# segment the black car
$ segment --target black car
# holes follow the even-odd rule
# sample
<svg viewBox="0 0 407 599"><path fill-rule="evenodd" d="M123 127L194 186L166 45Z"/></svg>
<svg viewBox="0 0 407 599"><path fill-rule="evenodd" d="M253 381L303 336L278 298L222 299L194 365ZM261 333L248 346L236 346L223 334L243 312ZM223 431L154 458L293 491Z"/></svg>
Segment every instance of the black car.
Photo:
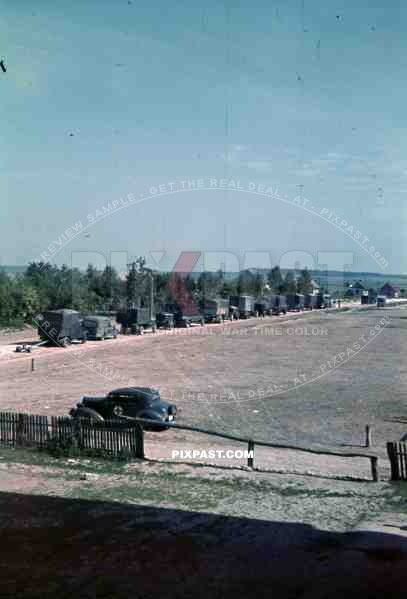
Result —
<svg viewBox="0 0 407 599"><path fill-rule="evenodd" d="M99 397L86 396L82 397L82 401L74 408L70 412L71 417L76 418L89 418L95 421L113 420L124 421L123 417L140 418L156 421L157 425L153 424L149 425L145 424L142 425L145 430L152 430L157 431L167 429L166 424L174 422L177 412L177 408L175 405L162 400L158 389L154 388L121 388L109 392L107 396Z"/></svg>

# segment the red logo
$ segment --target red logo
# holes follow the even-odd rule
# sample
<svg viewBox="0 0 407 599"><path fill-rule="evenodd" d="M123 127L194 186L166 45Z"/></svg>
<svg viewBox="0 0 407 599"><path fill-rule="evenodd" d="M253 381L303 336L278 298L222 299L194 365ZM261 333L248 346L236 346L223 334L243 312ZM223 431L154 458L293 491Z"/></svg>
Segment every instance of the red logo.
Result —
<svg viewBox="0 0 407 599"><path fill-rule="evenodd" d="M167 285L174 299L183 315L199 315L200 313L199 309L188 290L185 284L185 282L195 266L202 252L182 252L177 262L174 267L168 280Z"/></svg>

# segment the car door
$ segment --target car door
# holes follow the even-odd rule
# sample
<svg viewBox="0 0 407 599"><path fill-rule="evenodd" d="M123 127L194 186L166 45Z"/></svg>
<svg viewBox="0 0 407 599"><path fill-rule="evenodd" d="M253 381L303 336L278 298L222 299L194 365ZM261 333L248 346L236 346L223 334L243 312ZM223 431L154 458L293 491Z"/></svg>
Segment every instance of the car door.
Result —
<svg viewBox="0 0 407 599"><path fill-rule="evenodd" d="M118 395L114 395L109 398L108 413L109 411L109 418L119 418L127 415L126 403L128 402L128 398Z"/></svg>

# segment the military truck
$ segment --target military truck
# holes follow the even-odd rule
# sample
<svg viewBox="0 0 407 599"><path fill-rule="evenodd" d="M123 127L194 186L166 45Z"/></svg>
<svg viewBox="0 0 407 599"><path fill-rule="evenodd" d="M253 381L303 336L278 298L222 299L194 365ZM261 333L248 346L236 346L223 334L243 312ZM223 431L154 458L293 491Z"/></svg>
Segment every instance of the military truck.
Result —
<svg viewBox="0 0 407 599"><path fill-rule="evenodd" d="M286 296L282 295L273 295L271 298L271 311L272 315L276 315L285 314L287 313L287 301Z"/></svg>
<svg viewBox="0 0 407 599"><path fill-rule="evenodd" d="M218 298L216 299L205 299L199 304L200 311L204 318L205 322L210 323L221 323L225 320L229 318L229 299Z"/></svg>
<svg viewBox="0 0 407 599"><path fill-rule="evenodd" d="M156 318L151 316L149 308L138 307L125 311L118 312L116 316L116 321L121 325L123 334L128 334L143 335L146 330L149 329L153 332L156 332L157 327Z"/></svg>
<svg viewBox="0 0 407 599"><path fill-rule="evenodd" d="M165 312L173 314L175 326L179 328L189 327L193 324L198 324L202 326L205 324L204 316L199 310L195 310L191 309L190 313L185 313L181 311L177 304L166 304L164 307Z"/></svg>
<svg viewBox="0 0 407 599"><path fill-rule="evenodd" d="M320 293L313 296L314 305L313 307L317 309L322 309L331 308L332 306L332 299L330 295L328 294L324 294Z"/></svg>
<svg viewBox="0 0 407 599"><path fill-rule="evenodd" d="M255 314L259 317L263 317L271 314L270 303L269 299L264 298L260 298L262 299L257 299L254 304L254 310Z"/></svg>
<svg viewBox="0 0 407 599"><path fill-rule="evenodd" d="M78 311L66 309L58 309L60 310L47 311L36 317L36 321L38 325L38 333L41 340L46 341L52 345L65 347L73 342L85 342L87 338L86 328L83 325L83 318Z"/></svg>
<svg viewBox="0 0 407 599"><path fill-rule="evenodd" d="M85 317L84 316L83 325L86 331L88 340L100 340L116 338L118 334L112 324L111 318L104 316L93 315L89 315Z"/></svg>
<svg viewBox="0 0 407 599"><path fill-rule="evenodd" d="M166 329L170 330L174 329L175 325L174 314L170 312L158 312L156 318L157 329Z"/></svg>
<svg viewBox="0 0 407 599"><path fill-rule="evenodd" d="M312 310L316 308L317 306L317 296L312 294L305 294L304 297L304 309L308 310Z"/></svg>
<svg viewBox="0 0 407 599"><path fill-rule="evenodd" d="M237 309L239 318L245 319L249 318L254 315L254 298L251 296L242 295L238 296L230 296L229 300L229 304L234 312Z"/></svg>
<svg viewBox="0 0 407 599"><path fill-rule="evenodd" d="M300 311L304 310L305 306L305 298L303 294L296 293L294 294L287 294L286 299L287 297L287 304L288 310L293 311Z"/></svg>

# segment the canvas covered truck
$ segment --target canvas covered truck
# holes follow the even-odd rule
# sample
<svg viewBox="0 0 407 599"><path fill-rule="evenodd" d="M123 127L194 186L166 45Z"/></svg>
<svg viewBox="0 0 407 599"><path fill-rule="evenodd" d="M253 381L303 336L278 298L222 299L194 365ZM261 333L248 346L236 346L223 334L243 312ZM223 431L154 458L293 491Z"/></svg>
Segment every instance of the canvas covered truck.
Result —
<svg viewBox="0 0 407 599"><path fill-rule="evenodd" d="M238 296L230 296L229 300L229 304L233 311L238 313L238 318L242 318L244 319L249 318L254 315L254 299L252 296L244 295Z"/></svg>
<svg viewBox="0 0 407 599"><path fill-rule="evenodd" d="M180 311L174 311L174 321L176 327L189 327L193 324L198 324L202 326L205 324L204 316L201 314L185 314Z"/></svg>
<svg viewBox="0 0 407 599"><path fill-rule="evenodd" d="M287 294L286 298L287 300L287 306L288 310L293 311L300 311L304 310L305 306L305 298L303 294L295 293L293 294Z"/></svg>
<svg viewBox="0 0 407 599"><path fill-rule="evenodd" d="M312 296L310 296L312 300L312 308L315 309L322 309L331 308L332 306L332 299L330 295L328 294L324 294L320 293Z"/></svg>
<svg viewBox="0 0 407 599"><path fill-rule="evenodd" d="M287 301L286 296L282 295L273 295L271 299L271 311L272 315L276 315L285 314L287 313Z"/></svg>
<svg viewBox="0 0 407 599"><path fill-rule="evenodd" d="M271 314L270 307L270 302L269 300L265 298L260 298L262 299L257 299L254 304L254 308L255 314L259 317L263 317Z"/></svg>
<svg viewBox="0 0 407 599"><path fill-rule="evenodd" d="M221 323L225 320L229 318L229 300L221 298L215 299L207 299L203 300L200 304L200 311L204 318L205 322L210 323Z"/></svg>
<svg viewBox="0 0 407 599"><path fill-rule="evenodd" d="M312 294L305 294L304 297L304 309L308 310L312 310L316 308L317 300L317 296Z"/></svg>
<svg viewBox="0 0 407 599"><path fill-rule="evenodd" d="M112 321L110 317L104 316L93 315L89 315L83 318L83 325L86 331L88 340L100 340L116 338L117 334L116 329L112 325Z"/></svg>
<svg viewBox="0 0 407 599"><path fill-rule="evenodd" d="M156 320L157 328L160 329L165 329L170 330L174 329L175 325L175 323L174 314L170 312L158 312L156 316Z"/></svg>
<svg viewBox="0 0 407 599"><path fill-rule="evenodd" d="M203 326L205 323L204 317L200 310L196 306L192 305L190 309L183 311L181 309L177 304L166 304L164 307L165 312L170 313L173 315L175 327L180 328L190 327L191 325L196 324Z"/></svg>
<svg viewBox="0 0 407 599"><path fill-rule="evenodd" d="M125 311L121 311L117 313L116 318L117 323L121 325L122 329L121 329L124 334L128 334L143 335L146 330L150 330L154 333L157 328L157 324L155 316L151 316L150 308L139 307Z"/></svg>
<svg viewBox="0 0 407 599"><path fill-rule="evenodd" d="M87 338L86 330L83 325L83 318L79 312L67 309L58 309L60 310L47 311L38 316L36 321L38 325L38 333L41 340L53 345L65 347L73 342L85 342Z"/></svg>

